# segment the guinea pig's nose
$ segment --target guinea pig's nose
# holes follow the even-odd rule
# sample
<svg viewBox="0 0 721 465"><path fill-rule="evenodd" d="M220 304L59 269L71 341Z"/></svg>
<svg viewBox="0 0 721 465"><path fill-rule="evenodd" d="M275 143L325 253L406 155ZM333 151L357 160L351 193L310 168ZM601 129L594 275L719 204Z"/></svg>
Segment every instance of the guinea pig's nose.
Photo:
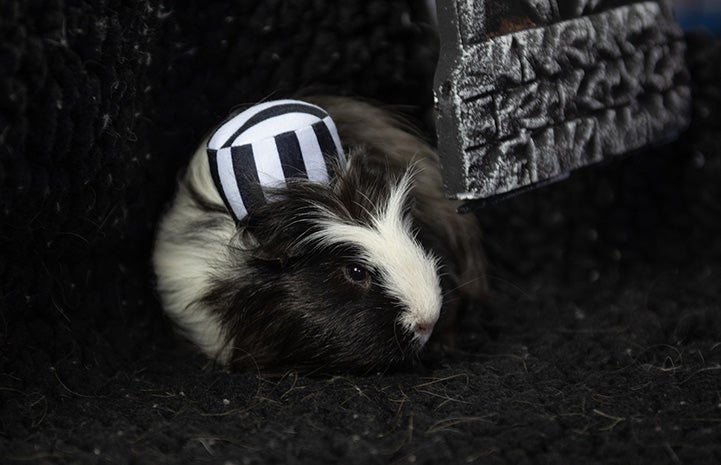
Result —
<svg viewBox="0 0 721 465"><path fill-rule="evenodd" d="M417 322L414 329L416 333L422 336L424 336L429 335L432 331L435 323L434 322L426 321L420 321L422 322Z"/></svg>

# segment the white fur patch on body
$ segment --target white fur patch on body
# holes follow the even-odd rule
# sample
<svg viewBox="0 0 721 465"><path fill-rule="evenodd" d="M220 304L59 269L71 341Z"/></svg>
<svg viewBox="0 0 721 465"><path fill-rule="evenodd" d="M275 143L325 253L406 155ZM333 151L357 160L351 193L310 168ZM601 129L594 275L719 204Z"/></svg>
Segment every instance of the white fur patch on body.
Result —
<svg viewBox="0 0 721 465"><path fill-rule="evenodd" d="M217 213L217 224L212 228L206 228L199 234L193 235L193 225L199 221L208 218L209 212L199 209L182 183L175 201L160 223L153 255L153 262L157 278L157 287L165 310L178 326L184 335L194 343L208 356L222 363L227 363L231 352L220 322L207 306L198 300L209 288L211 279L225 268L229 262L229 245L235 236L235 224L229 215ZM186 176L188 181L206 201L222 206L222 201L212 180L205 151L205 143L194 156Z"/></svg>
<svg viewBox="0 0 721 465"><path fill-rule="evenodd" d="M421 345L425 344L432 332L417 332L415 328L420 324L432 329L439 317L442 303L442 298L438 272L438 260L424 250L416 240L410 224L410 218L404 211L404 205L412 185L412 175L408 171L392 189L387 201L372 218L371 226L353 225L335 217L317 220L322 229L309 237L309 240L316 240L326 246L353 244L361 250L361 258L365 264L380 274L381 284L389 294L400 302L404 308L399 318L399 322L404 329L413 335L414 339Z"/></svg>

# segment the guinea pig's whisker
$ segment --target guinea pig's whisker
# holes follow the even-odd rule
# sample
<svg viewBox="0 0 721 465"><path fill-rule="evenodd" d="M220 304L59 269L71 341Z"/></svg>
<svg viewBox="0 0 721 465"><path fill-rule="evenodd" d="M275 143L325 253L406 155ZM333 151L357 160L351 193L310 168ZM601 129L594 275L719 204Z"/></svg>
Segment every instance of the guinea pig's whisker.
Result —
<svg viewBox="0 0 721 465"><path fill-rule="evenodd" d="M237 346L233 343L230 347L230 358L232 359L237 358L232 355L236 352L243 352L243 358L250 360L255 368L256 373L259 377L261 375L261 371L260 364L258 363L256 358L252 352L243 349Z"/></svg>
<svg viewBox="0 0 721 465"><path fill-rule="evenodd" d="M479 281L485 279L482 277L479 277L475 278L459 284L455 287L447 290L442 293L443 298L444 297L448 294L464 287L475 283Z"/></svg>
<svg viewBox="0 0 721 465"><path fill-rule="evenodd" d="M443 302L444 304L448 304L454 302L465 299L461 296L458 296L450 299L446 299L444 298Z"/></svg>
<svg viewBox="0 0 721 465"><path fill-rule="evenodd" d="M533 299L533 296L517 284L510 280L497 276L490 274L486 274L486 277L493 280L506 284L510 286L516 290L521 294L529 299Z"/></svg>
<svg viewBox="0 0 721 465"><path fill-rule="evenodd" d="M394 342L396 343L397 347L402 354L404 350L397 332L398 330L398 324L393 324L393 328Z"/></svg>

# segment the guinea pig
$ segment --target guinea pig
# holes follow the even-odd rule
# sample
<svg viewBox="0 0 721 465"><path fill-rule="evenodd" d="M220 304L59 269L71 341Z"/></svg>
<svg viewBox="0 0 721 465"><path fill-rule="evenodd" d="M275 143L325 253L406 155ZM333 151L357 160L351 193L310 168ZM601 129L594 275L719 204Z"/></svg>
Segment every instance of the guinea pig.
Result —
<svg viewBox="0 0 721 465"><path fill-rule="evenodd" d="M457 203L444 197L437 153L405 122L384 109L363 101L342 97L316 96L302 99L320 107L332 117L347 157L335 165L327 185L303 179L291 179L273 193L271 201L252 210L239 222L231 216L211 176L205 141L193 156L181 179L175 197L158 225L152 261L162 304L179 331L210 358L229 368L270 370L291 368L303 371L344 372L382 371L416 361L429 339L440 340L449 331L460 303L479 300L485 292L484 266L479 226L475 217L456 214Z"/></svg>

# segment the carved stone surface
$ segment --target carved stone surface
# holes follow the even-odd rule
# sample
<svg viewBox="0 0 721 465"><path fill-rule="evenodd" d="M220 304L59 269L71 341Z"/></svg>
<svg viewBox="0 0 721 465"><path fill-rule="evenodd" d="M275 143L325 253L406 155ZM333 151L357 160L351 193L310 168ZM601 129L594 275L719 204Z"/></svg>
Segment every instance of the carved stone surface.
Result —
<svg viewBox="0 0 721 465"><path fill-rule="evenodd" d="M447 194L456 199L483 199L538 185L563 176L572 170L644 147L673 140L688 125L690 114L689 79L684 60L685 42L666 3L653 1L630 3L618 6L618 2L588 2L524 1L506 2L505 18L488 18L490 10L499 11L496 2L480 0L456 0L439 5L441 51L435 86L438 136ZM588 12L589 3L597 8L585 16L577 16Z"/></svg>

